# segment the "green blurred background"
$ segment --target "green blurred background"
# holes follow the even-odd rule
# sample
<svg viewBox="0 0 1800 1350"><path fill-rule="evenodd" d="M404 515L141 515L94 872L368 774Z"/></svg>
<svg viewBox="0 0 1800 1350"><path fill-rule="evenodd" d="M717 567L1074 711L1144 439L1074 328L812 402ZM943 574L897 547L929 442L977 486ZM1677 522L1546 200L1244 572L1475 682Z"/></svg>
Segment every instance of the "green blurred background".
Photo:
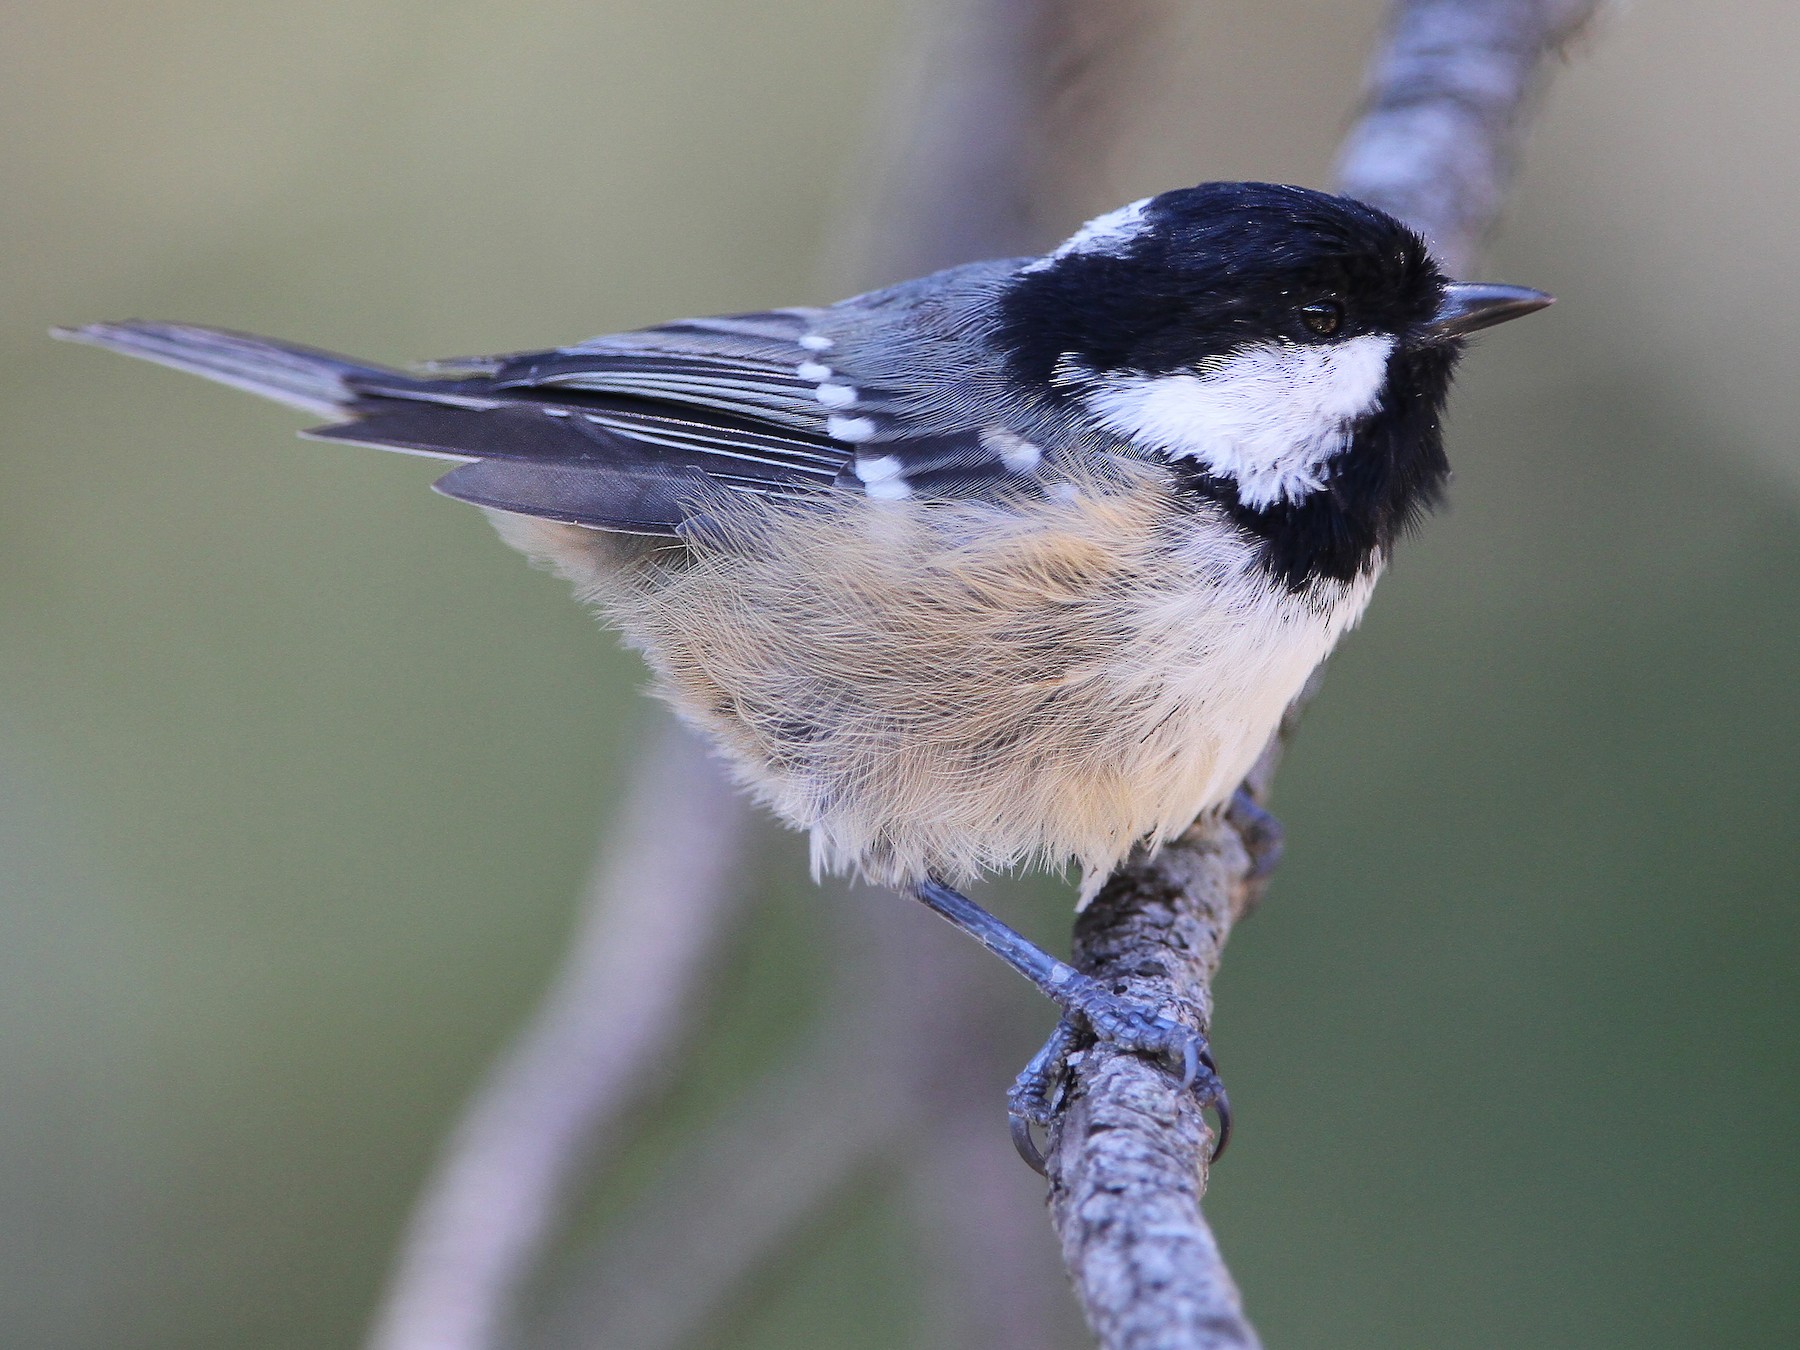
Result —
<svg viewBox="0 0 1800 1350"><path fill-rule="evenodd" d="M293 441L294 416L194 380L47 341L49 324L144 315L262 330L386 360L542 345L673 316L829 299L830 241L855 214L902 60L931 16L903 3L559 3L62 0L0 11L0 398L0 1340L21 1347L312 1347L355 1343L435 1144L552 969L595 837L651 718L638 669L562 593L499 546L476 513L426 493L430 464ZM1635 0L1559 72L1488 275L1556 291L1559 308L1481 345L1453 403L1454 508L1402 554L1366 624L1339 655L1278 786L1291 852L1267 905L1232 940L1216 1030L1242 1128L1208 1207L1271 1346L1784 1346L1800 1342L1800 1164L1796 1164L1800 609L1800 275L1794 244L1800 10L1776 0L1710 8ZM1142 71L1144 97L1091 210L1183 182L1249 176L1323 184L1382 12L1375 2L1186 5ZM877 1175L819 1221L712 1336L718 1347L930 1345L907 1202ZM798 839L765 848L770 894L709 1017L771 1056L819 976ZM1043 884L1038 930L1059 930L1066 891ZM660 1119L672 1131L699 1105L687 1092Z"/></svg>

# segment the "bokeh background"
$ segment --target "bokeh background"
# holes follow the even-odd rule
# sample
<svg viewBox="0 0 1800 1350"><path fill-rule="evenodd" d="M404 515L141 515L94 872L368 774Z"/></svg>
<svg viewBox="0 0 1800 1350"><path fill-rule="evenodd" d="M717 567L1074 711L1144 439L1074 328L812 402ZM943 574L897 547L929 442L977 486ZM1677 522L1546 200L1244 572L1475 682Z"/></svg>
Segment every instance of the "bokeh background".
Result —
<svg viewBox="0 0 1800 1350"><path fill-rule="evenodd" d="M195 1350L353 1345L438 1140L553 968L597 832L653 719L636 666L548 580L503 550L476 513L426 493L430 464L291 440L294 416L224 390L44 338L51 323L145 315L263 330L386 360L542 345L674 316L832 298L833 249L869 188L908 54L941 15L899 1L492 3L67 0L0 10L0 1338L17 1347ZM1800 259L1797 255L1800 9L1773 0L1709 7L1634 0L1558 71L1488 275L1556 291L1557 310L1494 335L1470 358L1453 407L1454 506L1399 558L1365 627L1343 647L1278 785L1291 851L1267 904L1232 940L1215 1030L1242 1127L1208 1203L1251 1310L1271 1346L1785 1346L1800 1340L1800 1011L1800 447ZM1382 11L1372 0L1204 1L1173 14L1098 195L1058 224L1167 186L1223 176L1325 183ZM796 1239L707 1335L717 1347L935 1345L922 1291L931 1239L878 1168ZM629 1165L601 1183L569 1242L591 1241L653 1154L797 1032L822 977L800 840L773 836L758 854L765 900L733 936L706 1020L733 1053L695 1052L709 1079L652 1111ZM1068 895L1047 882L1002 897L1053 935Z"/></svg>

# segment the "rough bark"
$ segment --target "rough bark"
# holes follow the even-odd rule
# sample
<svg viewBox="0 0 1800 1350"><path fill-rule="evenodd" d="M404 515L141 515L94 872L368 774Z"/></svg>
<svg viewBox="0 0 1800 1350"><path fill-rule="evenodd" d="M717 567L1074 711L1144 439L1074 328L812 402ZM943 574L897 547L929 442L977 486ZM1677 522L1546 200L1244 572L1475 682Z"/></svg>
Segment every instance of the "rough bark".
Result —
<svg viewBox="0 0 1800 1350"><path fill-rule="evenodd" d="M1048 1156L1053 1220L1088 1319L1107 1350L1147 1350L1151 1347L1251 1347L1257 1344L1233 1282L1200 1209L1212 1136L1192 1093L1180 1089L1167 1070L1136 1055L1093 1050L1083 1054ZM1131 997L1178 1012L1183 1019L1204 1027L1211 1019L1210 983L1233 924L1252 899L1250 854L1231 826L1211 822L1196 826L1154 856L1123 868L1077 921L1074 963Z"/></svg>

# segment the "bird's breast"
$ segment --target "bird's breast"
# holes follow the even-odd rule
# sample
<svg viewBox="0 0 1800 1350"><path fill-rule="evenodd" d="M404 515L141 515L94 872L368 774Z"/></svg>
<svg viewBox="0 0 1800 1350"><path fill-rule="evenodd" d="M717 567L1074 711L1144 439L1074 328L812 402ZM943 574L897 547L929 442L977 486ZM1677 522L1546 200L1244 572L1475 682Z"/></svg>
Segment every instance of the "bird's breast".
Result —
<svg viewBox="0 0 1800 1350"><path fill-rule="evenodd" d="M1237 531L1179 501L1161 474L1137 483L1036 503L873 502L846 494L839 510L756 508L707 545L624 560L602 550L584 575L565 538L554 556L646 655L662 695L721 744L741 778L780 815L812 833L816 862L897 884L932 872L953 880L1028 862L1079 863L1093 886L1140 840L1164 838L1230 795L1309 673L1360 610L1368 588L1305 600L1270 581Z"/></svg>

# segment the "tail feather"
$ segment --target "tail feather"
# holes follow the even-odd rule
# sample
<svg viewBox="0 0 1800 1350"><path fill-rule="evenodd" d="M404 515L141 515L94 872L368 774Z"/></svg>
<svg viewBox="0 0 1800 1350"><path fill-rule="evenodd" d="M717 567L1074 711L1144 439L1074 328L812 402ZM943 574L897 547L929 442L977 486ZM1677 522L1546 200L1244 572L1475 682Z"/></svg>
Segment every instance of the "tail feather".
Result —
<svg viewBox="0 0 1800 1350"><path fill-rule="evenodd" d="M181 324L132 320L51 330L55 337L105 348L199 375L326 418L340 416L362 396L355 382L372 381L399 387L416 382L401 371L357 362L312 348L219 329Z"/></svg>

